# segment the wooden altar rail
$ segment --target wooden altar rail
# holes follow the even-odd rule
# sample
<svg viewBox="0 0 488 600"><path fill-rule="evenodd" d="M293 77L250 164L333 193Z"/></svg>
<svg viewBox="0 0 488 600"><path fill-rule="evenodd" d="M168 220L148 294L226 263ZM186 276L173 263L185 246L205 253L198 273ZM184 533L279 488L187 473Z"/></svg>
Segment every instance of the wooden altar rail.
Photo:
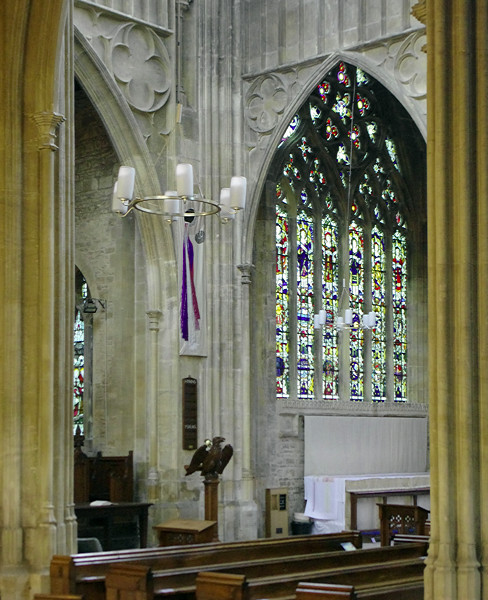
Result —
<svg viewBox="0 0 488 600"><path fill-rule="evenodd" d="M85 600L105 600L105 577L111 566L133 564L148 567L153 571L183 569L193 570L195 579L197 573L214 565L237 563L251 558L265 560L301 556L319 552L338 551L341 547L341 543L350 542L359 549L362 544L361 535L357 532L343 532L319 535L297 536L285 538L279 538L223 543L224 542L183 546L164 547L80 554L70 556L58 555L53 557L50 568L51 592L55 594L85 594Z"/></svg>
<svg viewBox="0 0 488 600"><path fill-rule="evenodd" d="M424 558L427 551L427 545L423 544L384 547L341 553L334 557L335 561L325 561L322 567L312 569L305 563L301 571L289 570L289 563L285 564L282 574L274 573L265 567L261 576L253 576L239 569L239 573L203 572L198 575L196 585L196 600L259 600L263 599L286 600L294 600L299 586L305 581L308 585L322 583L354 586L354 594L365 593L364 598L375 598L377 594L390 588L397 593L403 588L423 589ZM154 600L166 597L159 590L155 573L154 588ZM398 595L387 598L402 598ZM411 599L418 600L418 594ZM415 548L414 552L407 551Z"/></svg>
<svg viewBox="0 0 488 600"><path fill-rule="evenodd" d="M359 600L363 599L374 600L423 600L424 596L424 588L423 581L406 581L402 580L394 583L384 584L383 583L361 588L350 585L330 584L315 583L304 582L299 585L296 591L296 600Z"/></svg>
<svg viewBox="0 0 488 600"><path fill-rule="evenodd" d="M430 494L430 487L417 487L413 488L405 488L369 490L347 490L346 492L350 497L350 530L357 530L357 507L358 501L362 498L381 498L383 504L386 504L389 497L396 496L408 496L412 498L412 505L417 507L418 496L423 495Z"/></svg>
<svg viewBox="0 0 488 600"><path fill-rule="evenodd" d="M197 573L181 569L179 573L156 571L148 579L148 573L140 570L134 572L131 578L121 565L113 565L107 574L107 593L110 589L110 598L136 598L130 595L131 590L148 588L149 594L139 594L136 600L188 600L195 597L199 600L236 600L241 597L245 600L259 600L263 598L278 598L282 600L294 598L296 588L302 580L338 583L369 584L400 579L409 580L421 580L424 567L424 556L427 551L427 544L408 544L400 546L382 547L350 552L342 551L275 559L250 559L244 562L224 565L215 565Z"/></svg>

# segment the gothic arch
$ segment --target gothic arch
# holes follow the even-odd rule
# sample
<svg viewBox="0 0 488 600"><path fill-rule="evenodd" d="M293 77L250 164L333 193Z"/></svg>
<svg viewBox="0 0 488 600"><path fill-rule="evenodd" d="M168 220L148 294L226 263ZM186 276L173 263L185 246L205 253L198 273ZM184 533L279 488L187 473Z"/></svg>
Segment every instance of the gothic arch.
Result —
<svg viewBox="0 0 488 600"><path fill-rule="evenodd" d="M136 167L136 191L142 195L153 192L161 186L159 178L139 127L128 105L106 67L80 32L75 29L74 53L75 57L75 74L99 114L114 148L122 163L126 162ZM146 215L137 214L137 221L147 264L148 310L159 310L167 304L165 297L176 296L176 277L174 268L164 269L166 261L174 265L175 259L171 233L162 221ZM166 276L164 282L161 277L163 270Z"/></svg>
<svg viewBox="0 0 488 600"><path fill-rule="evenodd" d="M265 185L279 141L294 114L308 97L312 89L333 66L342 60L360 68L373 77L391 93L406 111L419 130L424 139L426 138L426 114L424 106L413 102L412 98L417 96L412 92L412 78L401 81L394 77L395 65L388 69L384 68L385 60L376 59L375 48L368 51L334 53L325 60L308 68L303 66L303 75L298 68L282 73L269 73L256 76L249 83L246 96L244 100L246 105L247 137L253 141L250 145L249 172L255 173L255 183L249 194L251 207L247 214L243 250L243 262L251 263L256 218L259 206L265 193ZM274 86L273 95L281 85L286 107L281 112L275 111L276 118L271 128L255 127L253 132L250 122L248 109L252 96L253 88L260 82L270 81ZM403 43L395 60L395 64L401 61L400 52L408 52L408 40ZM424 39L423 34L414 33L410 45ZM417 95L422 101L425 95Z"/></svg>

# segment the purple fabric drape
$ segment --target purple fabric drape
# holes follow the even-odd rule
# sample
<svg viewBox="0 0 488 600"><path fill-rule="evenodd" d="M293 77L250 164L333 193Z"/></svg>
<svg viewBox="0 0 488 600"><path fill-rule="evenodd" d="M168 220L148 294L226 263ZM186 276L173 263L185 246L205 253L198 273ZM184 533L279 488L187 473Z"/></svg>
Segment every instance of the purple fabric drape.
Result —
<svg viewBox="0 0 488 600"><path fill-rule="evenodd" d="M196 331L200 329L200 314L194 279L194 252L193 245L189 237L188 224L185 224L185 230L183 244L182 267L181 309L180 317L180 321L182 338L186 341L189 339L189 320L188 303L187 262L188 264L188 270L190 278L190 284L192 303L192 307Z"/></svg>

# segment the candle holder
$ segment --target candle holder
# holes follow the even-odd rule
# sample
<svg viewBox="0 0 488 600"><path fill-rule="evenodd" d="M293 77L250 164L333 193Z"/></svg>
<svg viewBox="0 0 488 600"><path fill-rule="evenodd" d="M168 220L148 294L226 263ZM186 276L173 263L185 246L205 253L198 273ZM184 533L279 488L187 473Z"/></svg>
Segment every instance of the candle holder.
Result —
<svg viewBox="0 0 488 600"><path fill-rule="evenodd" d="M194 194L193 171L192 164L178 164L176 168L176 190L145 197L134 197L135 169L129 166L120 166L117 180L114 186L112 201L112 211L124 218L134 209L144 213L163 216L169 223L181 218L190 219L221 213L222 221L227 222L235 217L236 212L245 208L247 182L245 177L232 176L229 188L223 188L220 195L220 203L204 197L200 189Z"/></svg>

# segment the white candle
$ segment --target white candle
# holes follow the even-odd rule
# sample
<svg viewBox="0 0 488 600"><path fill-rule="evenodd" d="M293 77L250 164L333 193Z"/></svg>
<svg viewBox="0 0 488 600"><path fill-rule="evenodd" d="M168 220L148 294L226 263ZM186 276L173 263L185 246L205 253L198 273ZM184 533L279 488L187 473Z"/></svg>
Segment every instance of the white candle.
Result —
<svg viewBox="0 0 488 600"><path fill-rule="evenodd" d="M230 207L230 198L231 200L230 193L230 188L222 188L220 194L220 203L221 207L231 208Z"/></svg>
<svg viewBox="0 0 488 600"><path fill-rule="evenodd" d="M347 325L352 325L352 310L350 309L346 309L345 314L345 316L344 320Z"/></svg>
<svg viewBox="0 0 488 600"><path fill-rule="evenodd" d="M226 222L235 218L236 211L231 208L230 203L230 188L222 188L220 195L220 216L222 221Z"/></svg>
<svg viewBox="0 0 488 600"><path fill-rule="evenodd" d="M124 199L130 201L132 200L134 191L135 173L135 168L128 166L121 166L118 173L117 188L117 194L118 198Z"/></svg>
<svg viewBox="0 0 488 600"><path fill-rule="evenodd" d="M166 191L164 195L168 197L164 201L164 212L168 215L173 218L179 215L182 216L182 206L181 208L182 200L178 196L177 191Z"/></svg>
<svg viewBox="0 0 488 600"><path fill-rule="evenodd" d="M369 314L369 325L371 328L375 328L376 324L376 315L374 311L371 311Z"/></svg>
<svg viewBox="0 0 488 600"><path fill-rule="evenodd" d="M120 214L126 214L126 213L128 209L127 205L123 203L120 199L117 194L118 187L117 180L114 185L114 188L112 198L112 212Z"/></svg>
<svg viewBox="0 0 488 600"><path fill-rule="evenodd" d="M245 208L246 196L247 181L245 177L235 176L231 178L230 192L231 198L231 205L235 210L239 210Z"/></svg>
<svg viewBox="0 0 488 600"><path fill-rule="evenodd" d="M320 323L320 315L318 314L316 315L314 315L314 329L320 329L321 324Z"/></svg>
<svg viewBox="0 0 488 600"><path fill-rule="evenodd" d="M324 325L326 322L326 311L322 309L322 310L319 311L319 321L320 325Z"/></svg>
<svg viewBox="0 0 488 600"><path fill-rule="evenodd" d="M189 197L194 195L193 188L193 169L191 164L178 164L176 168L176 182L177 192L179 196Z"/></svg>

